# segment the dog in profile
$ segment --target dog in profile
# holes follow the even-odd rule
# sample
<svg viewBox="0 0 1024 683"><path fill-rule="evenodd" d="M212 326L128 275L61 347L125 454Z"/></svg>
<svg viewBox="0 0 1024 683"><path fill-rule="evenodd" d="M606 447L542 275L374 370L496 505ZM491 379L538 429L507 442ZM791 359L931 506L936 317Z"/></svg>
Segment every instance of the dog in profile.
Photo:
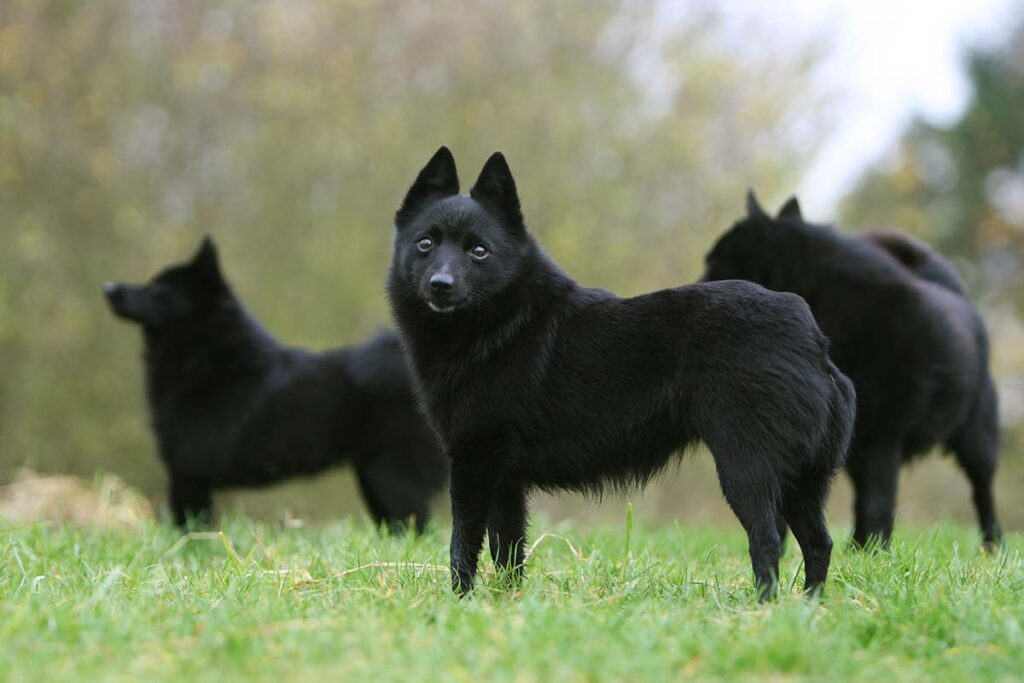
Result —
<svg viewBox="0 0 1024 683"><path fill-rule="evenodd" d="M998 456L997 396L989 367L989 342L983 319L964 294L964 288L952 265L922 242L895 232L854 235L804 221L796 198L791 198L775 218L766 214L752 193L748 198L747 215L723 235L707 256L705 280L746 279L776 290L799 294L808 302L820 326L832 341L832 355L840 369L853 380L858 396L857 420L847 468L855 489L855 544L863 545L873 537L887 544L893 529L899 469L902 464L938 446L952 452L970 480L985 547L992 548L1001 538L992 491Z"/></svg>
<svg viewBox="0 0 1024 683"><path fill-rule="evenodd" d="M854 420L854 388L828 357L828 344L805 303L794 295L776 293L743 281L692 285L625 299L577 284L543 252L525 226L514 179L502 154L491 155L469 195L461 197L454 158L443 146L420 172L396 214L393 256L388 282L389 297L427 414L450 459L452 512L451 575L456 593L471 589L486 533L493 562L518 577L523 569L528 494L532 489L590 491L644 484L689 446L703 440L714 456L723 493L747 533L757 592L764 599L776 590L781 530L788 523L804 554L806 589L818 591L827 577L832 545L822 510L831 480L843 461Z"/></svg>
<svg viewBox="0 0 1024 683"><path fill-rule="evenodd" d="M208 237L190 261L169 267L145 285L106 284L105 295L115 315L142 326L146 388L152 429L170 480L170 505L176 524L211 522L213 492L220 489L269 485L293 476L310 475L349 461L354 466L362 496L374 520L398 530L412 520L419 531L427 522L430 498L444 487L448 469L437 443L416 407L401 344L394 332L382 332L364 344L318 353L282 346L248 314L222 274L215 245Z"/></svg>

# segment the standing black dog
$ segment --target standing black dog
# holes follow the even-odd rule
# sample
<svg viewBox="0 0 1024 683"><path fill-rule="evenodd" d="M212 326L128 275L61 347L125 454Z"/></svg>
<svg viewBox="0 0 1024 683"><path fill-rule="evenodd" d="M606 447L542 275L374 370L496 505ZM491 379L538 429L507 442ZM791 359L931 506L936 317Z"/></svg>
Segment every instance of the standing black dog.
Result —
<svg viewBox="0 0 1024 683"><path fill-rule="evenodd" d="M687 286L628 299L578 285L549 259L526 230L513 177L500 152L489 158L469 196L460 196L454 158L442 147L416 178L398 212L388 292L429 417L451 459L452 532L451 563L453 589L463 593L472 586L486 530L495 565L522 573L528 489L599 491L602 487L644 484L689 444L704 440L714 455L723 492L747 533L757 589L762 598L774 593L780 550L779 518L790 525L806 559L806 588L819 590L827 575L832 545L823 514L824 499L848 447L855 411L853 386L828 359L827 343L803 300L742 282Z"/></svg>
<svg viewBox="0 0 1024 683"><path fill-rule="evenodd" d="M998 450L997 397L990 372L988 337L981 317L968 300L952 265L919 241L892 232L847 236L829 227L805 223L794 197L773 220L750 194L747 215L719 240L707 257L706 280L744 278L776 290L797 293L807 300L824 332L832 339L834 361L854 381L858 396L857 421L847 467L856 489L854 543L864 545L872 536L887 544L892 531L900 464L939 445L953 452L970 480L986 548L1000 541L1000 530L994 507L992 489Z"/></svg>
<svg viewBox="0 0 1024 683"><path fill-rule="evenodd" d="M349 460L354 464L363 497L374 519L399 530L411 517L420 531L427 521L430 496L442 489L448 469L437 442L417 410L401 346L396 334L385 331L362 345L317 353L281 346L247 313L222 276L215 245L207 238L192 261L167 268L146 285L107 284L104 291L115 314L143 326L148 404L159 453L170 475L170 502L175 521L182 526L192 517L208 523L212 510L212 492L217 489L268 485L292 476L313 474Z"/></svg>

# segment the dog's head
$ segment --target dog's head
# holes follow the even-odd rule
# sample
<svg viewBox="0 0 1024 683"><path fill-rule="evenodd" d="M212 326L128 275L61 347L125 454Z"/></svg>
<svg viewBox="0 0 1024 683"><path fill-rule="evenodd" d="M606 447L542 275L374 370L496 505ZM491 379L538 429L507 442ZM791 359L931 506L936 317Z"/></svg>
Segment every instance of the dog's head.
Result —
<svg viewBox="0 0 1024 683"><path fill-rule="evenodd" d="M414 289L424 308L436 315L445 315L477 308L514 282L530 244L521 212L515 182L503 155L497 152L488 159L468 196L459 196L459 185L454 158L446 147L441 147L419 173L396 214L391 278L406 290Z"/></svg>
<svg viewBox="0 0 1024 683"><path fill-rule="evenodd" d="M700 281L708 281L732 279L743 279L767 285L772 278L775 266L775 241L779 234L790 226L803 223L800 207L796 197L792 197L785 203L776 217L771 217L760 205L754 193L750 191L747 196L747 216L739 220L721 237L705 257L706 269Z"/></svg>
<svg viewBox="0 0 1024 683"><path fill-rule="evenodd" d="M104 293L113 312L121 318L138 323L152 331L165 329L180 321L194 317L217 306L229 292L221 272L216 247L208 236L190 261L168 267L146 284L136 285L110 282L104 285Z"/></svg>

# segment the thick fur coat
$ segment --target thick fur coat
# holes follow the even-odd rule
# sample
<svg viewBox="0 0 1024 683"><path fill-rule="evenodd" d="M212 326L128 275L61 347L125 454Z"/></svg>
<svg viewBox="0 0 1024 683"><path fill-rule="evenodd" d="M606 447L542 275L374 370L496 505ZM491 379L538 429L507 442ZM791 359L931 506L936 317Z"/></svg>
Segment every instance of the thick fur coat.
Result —
<svg viewBox="0 0 1024 683"><path fill-rule="evenodd" d="M212 493L219 489L269 485L294 476L311 475L346 462L354 465L362 495L374 520L400 528L412 519L420 530L427 521L430 497L442 489L447 475L447 462L416 406L401 345L394 332L382 332L364 344L318 353L281 345L248 314L222 275L215 246L207 239L191 261L170 267L144 285L107 284L106 295L115 315L142 326L148 407L159 453L170 478L170 504L175 521L182 526L191 518L208 523L212 510Z"/></svg>
<svg viewBox="0 0 1024 683"><path fill-rule="evenodd" d="M887 544L893 529L898 478L901 464L938 446L953 453L969 478L985 544L998 544L1001 534L993 500L992 486L998 457L997 397L989 366L989 343L983 319L968 299L952 265L921 242L898 233L845 234L831 227L804 222L795 197L786 204L776 218L768 215L751 195L748 199L748 215L733 226L707 255L706 280L740 278L804 297L832 344L832 355L840 369L854 381L858 395L857 421L847 469L855 487L855 543L862 545L874 537Z"/></svg>
<svg viewBox="0 0 1024 683"><path fill-rule="evenodd" d="M772 594L778 574L780 525L789 524L806 558L806 586L813 591L825 581L832 549L822 507L834 474L843 462L854 419L854 387L830 361L827 342L802 299L739 281L679 287L627 299L577 284L543 252L524 224L514 178L500 152L490 157L468 197L460 195L454 158L442 147L417 177L397 213L388 293L426 411L451 460L452 531L451 564L453 587L458 593L471 588L486 533L494 563L521 573L530 489L587 491L645 483L688 446L703 440L715 458L723 493L747 532L756 585L762 597Z"/></svg>

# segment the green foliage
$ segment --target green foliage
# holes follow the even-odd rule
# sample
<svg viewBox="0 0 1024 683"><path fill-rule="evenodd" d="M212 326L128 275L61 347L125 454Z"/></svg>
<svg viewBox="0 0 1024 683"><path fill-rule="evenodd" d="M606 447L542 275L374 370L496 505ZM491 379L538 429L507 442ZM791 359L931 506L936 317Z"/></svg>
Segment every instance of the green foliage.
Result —
<svg viewBox="0 0 1024 683"><path fill-rule="evenodd" d="M843 218L852 225L870 226L889 225L914 232L953 257L959 258L975 291L994 294L996 298L1024 307L1024 115L1024 24L1012 41L995 51L974 53L968 60L968 77L974 92L963 114L949 126L937 126L918 119L907 131L894 157L881 167L869 171L843 205ZM966 263L975 263L981 268L971 270Z"/></svg>
<svg viewBox="0 0 1024 683"><path fill-rule="evenodd" d="M677 23L665 23L654 0L574 3L309 3L230 0L215 7L189 3L8 0L0 5L0 354L0 478L25 462L44 472L113 470L152 493L163 481L145 425L137 333L112 318L99 293L104 280L142 280L166 263L188 256L206 231L218 237L230 279L258 317L285 342L322 348L356 340L388 321L382 286L390 248L392 212L417 171L442 142L455 150L467 187L490 151L503 149L517 174L528 219L557 259L585 282L632 293L692 280L712 237L741 212L743 189L754 184L767 196L780 196L794 183L817 141L793 131L820 130L805 49L778 56L739 50L723 38L722 22L712 3L694 5Z"/></svg>
<svg viewBox="0 0 1024 683"><path fill-rule="evenodd" d="M153 527L134 535L39 526L0 529L0 677L11 680L362 680L570 681L617 680L1015 680L1024 666L1024 618L1019 597L1024 587L1024 566L1019 535L1010 535L1008 551L994 557L977 552L974 529L948 526L926 532L899 533L891 553L857 553L838 547L826 596L820 604L799 596L800 556L792 546L784 559L782 596L776 604L757 605L751 584L745 541L740 531L635 528L628 560L622 565L623 525L583 533L570 527L537 537L524 586L511 592L499 577L489 573L473 597L460 601L449 593L445 536L438 528L419 539L379 538L371 529L349 523L294 531L231 519L223 531L182 541L170 529Z"/></svg>

